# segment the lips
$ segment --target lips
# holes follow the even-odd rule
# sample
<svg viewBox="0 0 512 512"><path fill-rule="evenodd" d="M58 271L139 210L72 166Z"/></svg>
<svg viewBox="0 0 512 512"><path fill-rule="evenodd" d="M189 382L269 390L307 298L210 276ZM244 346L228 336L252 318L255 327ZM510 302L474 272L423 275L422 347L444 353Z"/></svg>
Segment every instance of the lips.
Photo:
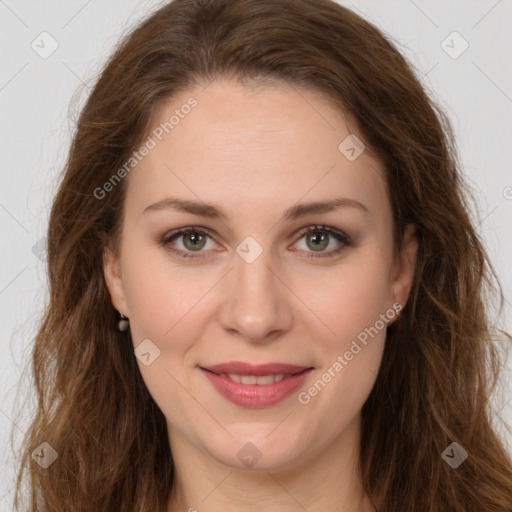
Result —
<svg viewBox="0 0 512 512"><path fill-rule="evenodd" d="M282 363L270 363L257 366L242 362L232 362L200 368L216 390L226 399L239 406L251 408L259 408L271 406L283 400L295 391L304 381L313 369L312 367L300 366Z"/></svg>
<svg viewBox="0 0 512 512"><path fill-rule="evenodd" d="M279 375L277 374L293 375L297 374L311 367L282 363L271 363L259 365L253 365L249 363L241 362L229 362L206 367L203 368L219 375L224 374L232 374L252 376Z"/></svg>

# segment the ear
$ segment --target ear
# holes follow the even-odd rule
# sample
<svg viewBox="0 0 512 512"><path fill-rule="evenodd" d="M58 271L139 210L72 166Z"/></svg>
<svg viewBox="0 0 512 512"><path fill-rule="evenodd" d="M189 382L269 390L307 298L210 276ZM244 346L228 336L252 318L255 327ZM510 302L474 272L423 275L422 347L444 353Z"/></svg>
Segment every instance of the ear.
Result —
<svg viewBox="0 0 512 512"><path fill-rule="evenodd" d="M106 285L110 295L113 306L121 313L129 318L129 312L126 303L123 286L119 258L115 256L111 248L107 245L104 249L103 256L103 271Z"/></svg>
<svg viewBox="0 0 512 512"><path fill-rule="evenodd" d="M413 225L407 225L404 231L403 246L395 262L392 280L392 293L395 302L399 303L403 309L408 299L413 282L415 265L417 256L418 244L416 229Z"/></svg>

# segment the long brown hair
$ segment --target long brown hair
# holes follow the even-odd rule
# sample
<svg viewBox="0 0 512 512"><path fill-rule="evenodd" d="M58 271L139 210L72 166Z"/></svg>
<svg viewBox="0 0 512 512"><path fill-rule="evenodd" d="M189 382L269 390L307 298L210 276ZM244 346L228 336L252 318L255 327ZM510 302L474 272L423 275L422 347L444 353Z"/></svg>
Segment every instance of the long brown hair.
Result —
<svg viewBox="0 0 512 512"><path fill-rule="evenodd" d="M512 462L500 437L492 428L491 396L499 370L499 354L491 342L496 333L491 325L489 298L503 299L501 289L469 214L471 193L463 182L448 119L426 94L417 75L387 37L360 16L329 0L175 0L155 12L121 42L103 71L81 113L58 192L52 206L48 232L48 269L50 296L33 348L32 368L39 407L23 443L14 505L20 511L24 474L28 474L29 506L22 510L57 512L163 511L173 484L173 466L164 416L146 389L137 365L129 332L118 332L116 315L102 272L103 251L108 240L118 247L126 180L120 180L102 200L93 192L110 180L147 136L153 114L161 103L189 87L223 77L251 84L277 80L323 93L358 122L367 146L384 163L394 218L397 250L401 247L404 227L412 223L417 229L419 244L413 287L399 324L389 331L378 379L363 409L360 475L365 490L378 512L411 511L512 511ZM466 450L469 458L455 470L440 455L454 441ZM45 441L59 454L57 460L44 470L31 455Z"/></svg>

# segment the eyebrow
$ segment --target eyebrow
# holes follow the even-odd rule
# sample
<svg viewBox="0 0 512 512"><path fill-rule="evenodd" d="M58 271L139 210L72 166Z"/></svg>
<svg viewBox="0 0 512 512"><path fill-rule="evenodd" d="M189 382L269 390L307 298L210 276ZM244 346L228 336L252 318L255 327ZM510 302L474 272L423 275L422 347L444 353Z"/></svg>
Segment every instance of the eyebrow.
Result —
<svg viewBox="0 0 512 512"><path fill-rule="evenodd" d="M213 204L180 199L175 197L168 197L146 207L142 213L145 214L151 212L166 210L171 210L180 211L213 219L227 220L227 215L221 208ZM309 214L324 213L338 209L351 208L356 208L368 213L368 208L363 204L356 200L348 198L336 198L330 200L311 202L295 205L291 207L283 212L283 220L292 220L300 218Z"/></svg>

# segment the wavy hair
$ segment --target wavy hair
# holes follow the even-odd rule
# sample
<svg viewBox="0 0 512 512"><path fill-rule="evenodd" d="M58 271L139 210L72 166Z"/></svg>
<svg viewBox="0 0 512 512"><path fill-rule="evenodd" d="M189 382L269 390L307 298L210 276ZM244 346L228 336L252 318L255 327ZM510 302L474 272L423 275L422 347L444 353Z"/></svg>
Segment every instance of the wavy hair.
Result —
<svg viewBox="0 0 512 512"><path fill-rule="evenodd" d="M512 511L512 461L494 426L491 399L500 369L499 353L492 342L496 334L490 314L492 300L503 299L502 290L471 217L472 195L462 176L450 122L424 90L417 71L380 30L351 11L329 0L174 0L154 12L121 41L103 69L80 114L65 167L51 209L48 231L49 300L40 322L30 358L38 407L21 447L14 507L20 511L23 482L27 481L29 503L22 510L34 512L104 512L163 511L173 484L174 472L164 416L148 392L137 365L129 330L120 333L102 270L104 247L110 242L117 252L125 193L125 179L112 188L107 197L99 200L93 192L112 177L147 135L154 114L162 103L187 88L223 77L248 85L279 81L320 92L357 121L367 146L384 165L394 219L395 249L401 249L405 225L416 226L419 244L412 291L399 323L389 331L377 381L363 407L359 474L366 492L377 511L508 512ZM30 455L44 440L56 450L59 459L44 470ZM440 456L455 441L470 454L455 471Z"/></svg>

